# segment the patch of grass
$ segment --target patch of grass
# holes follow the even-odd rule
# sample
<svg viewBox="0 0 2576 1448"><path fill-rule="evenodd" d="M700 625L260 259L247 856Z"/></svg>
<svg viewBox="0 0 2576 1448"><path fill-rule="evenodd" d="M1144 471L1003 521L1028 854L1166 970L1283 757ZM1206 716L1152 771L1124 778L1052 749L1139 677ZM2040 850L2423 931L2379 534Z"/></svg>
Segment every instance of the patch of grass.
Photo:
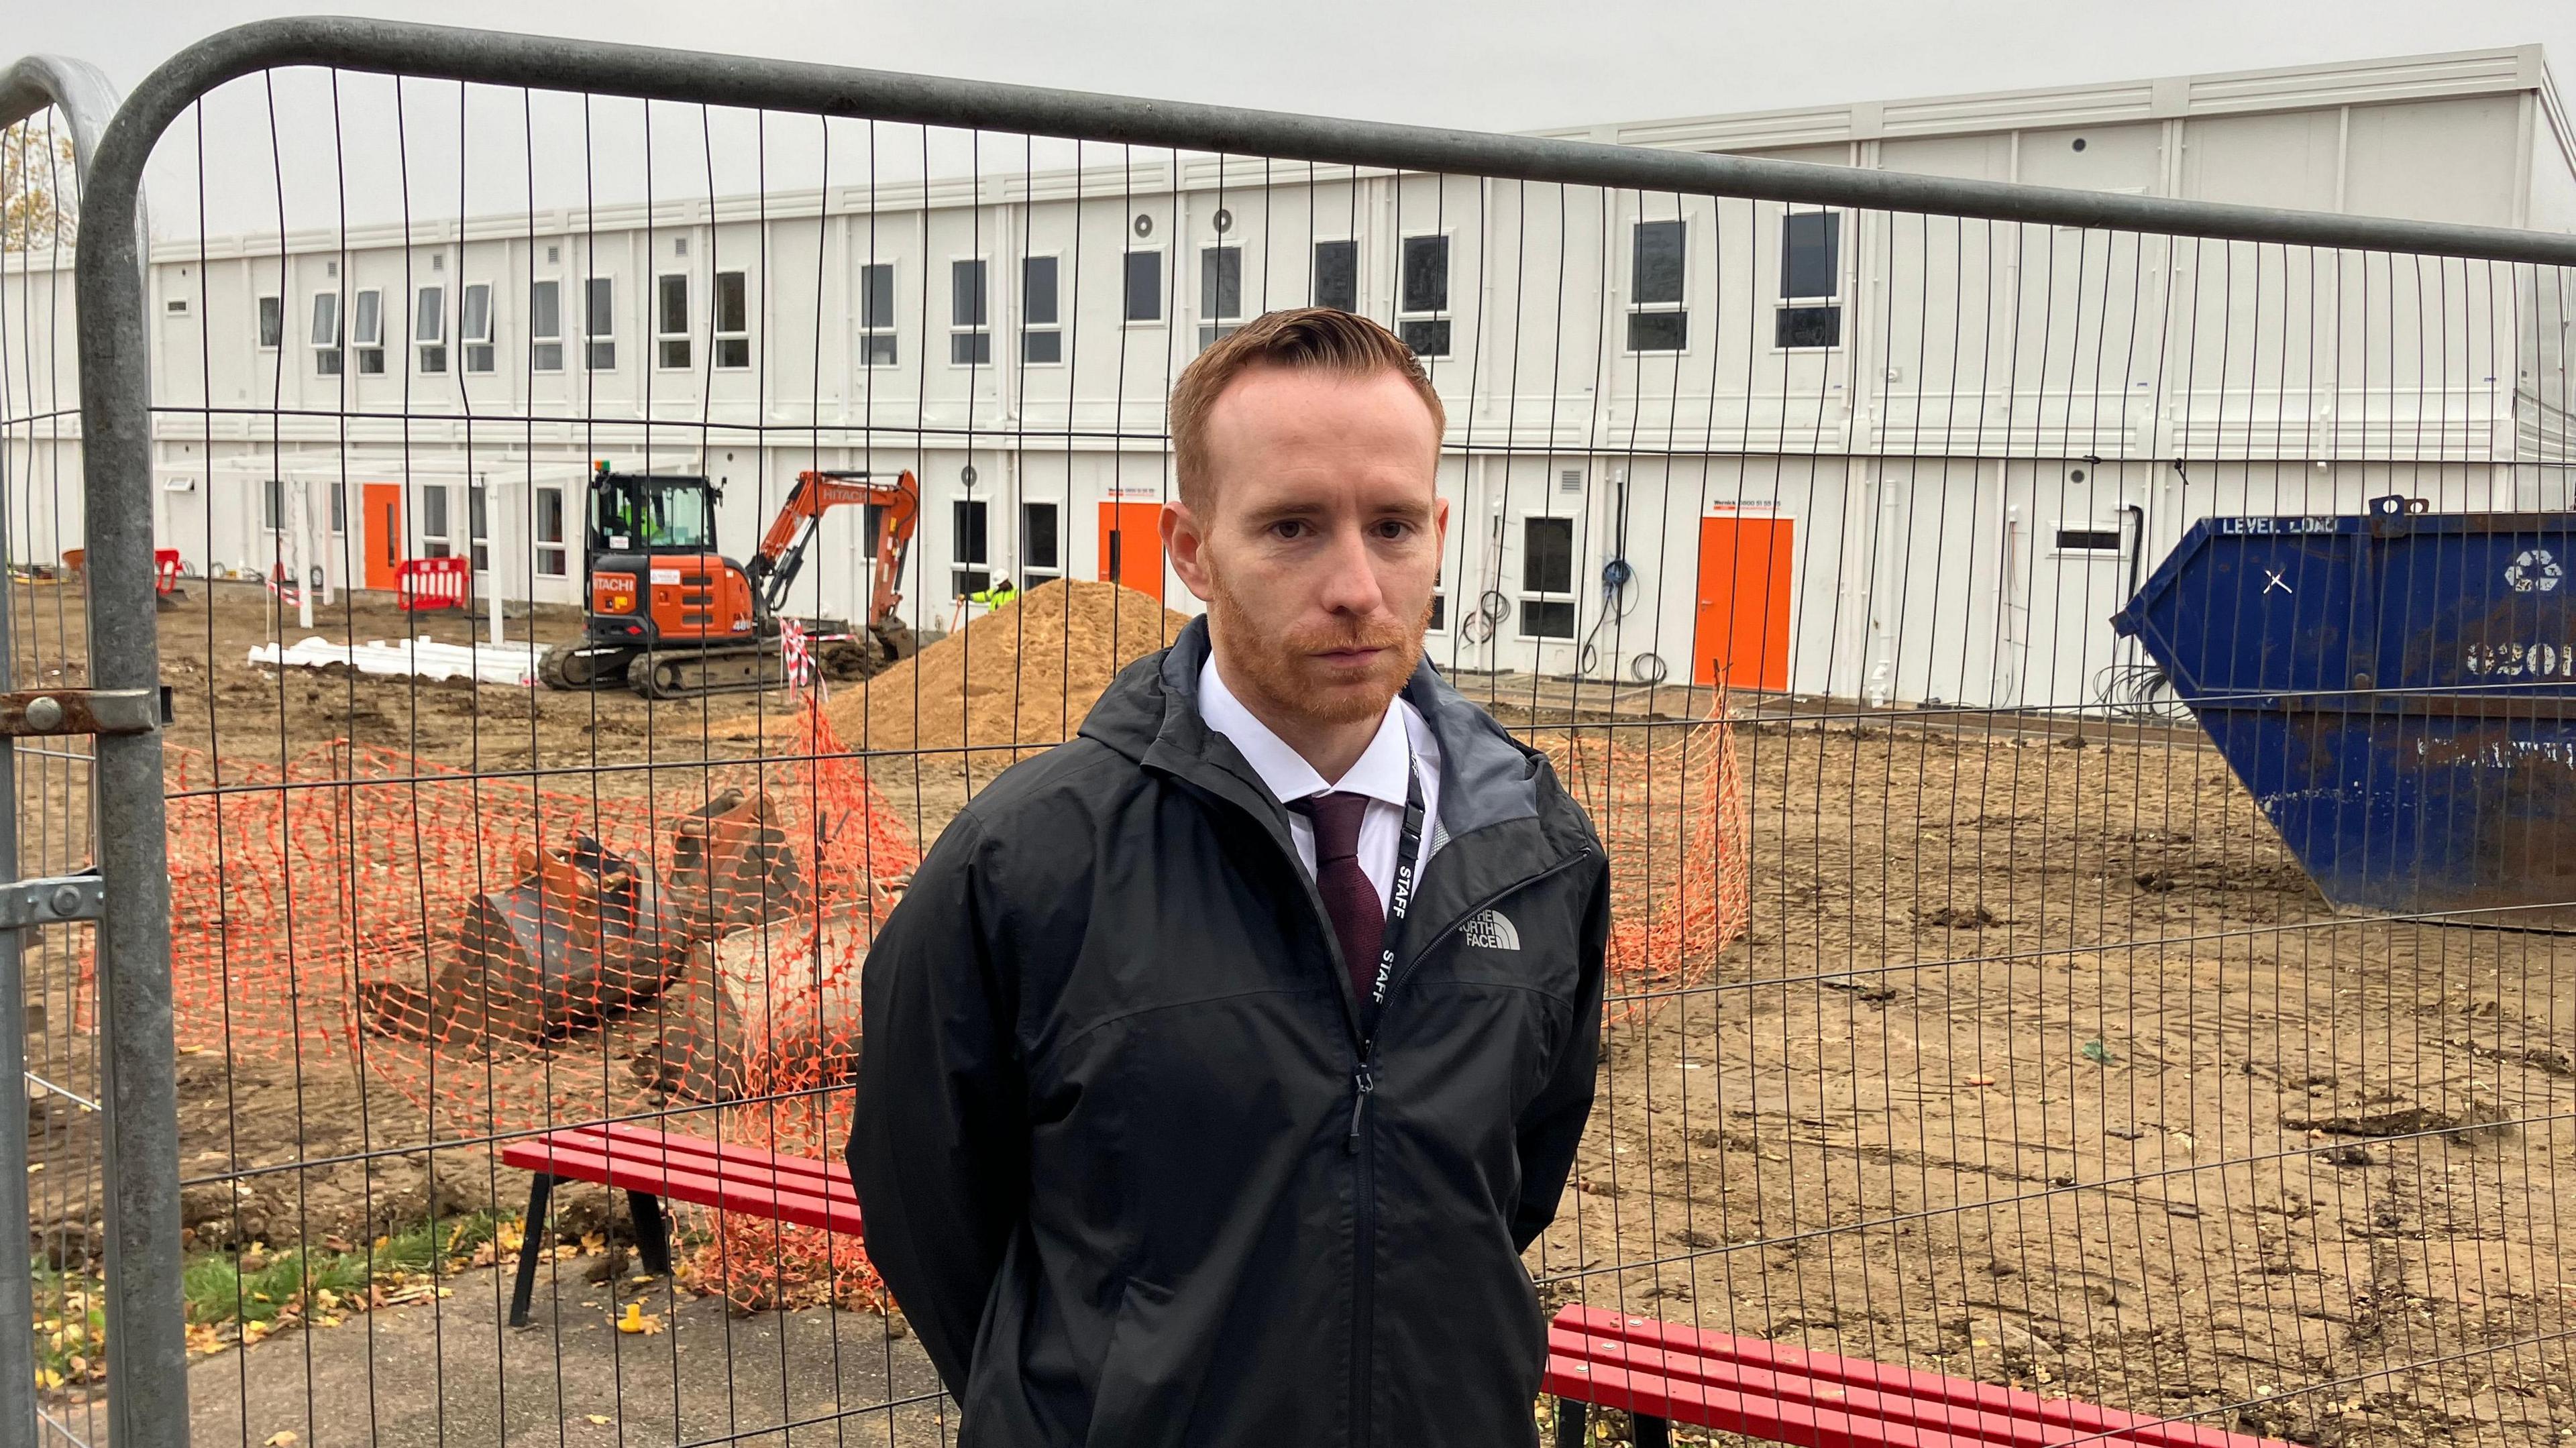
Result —
<svg viewBox="0 0 2576 1448"><path fill-rule="evenodd" d="M435 1267L444 1273L463 1269L464 1260L516 1218L485 1212L418 1224L356 1251L201 1253L184 1264L182 1280L191 1351L217 1351L237 1337L248 1339L293 1320L365 1310L376 1287L397 1288L428 1276ZM47 1392L105 1380L104 1285L96 1275L53 1270L39 1262L32 1265L37 1384Z"/></svg>
<svg viewBox="0 0 2576 1448"><path fill-rule="evenodd" d="M372 1248L341 1252L287 1249L272 1253L204 1253L188 1262L181 1281L189 1322L205 1325L270 1323L285 1315L304 1316L309 1302L327 1312L335 1303L364 1304L372 1287L393 1285L464 1255L493 1237L504 1219L493 1213L479 1213L420 1224L379 1240Z"/></svg>
<svg viewBox="0 0 2576 1448"><path fill-rule="evenodd" d="M33 1269L34 1339L37 1386L47 1392L87 1382L105 1380L103 1282L86 1274L59 1272L35 1263Z"/></svg>
<svg viewBox="0 0 2576 1448"><path fill-rule="evenodd" d="M481 1212L419 1224L379 1241L374 1254L380 1270L427 1271L434 1261L463 1256L493 1238L507 1218L493 1212Z"/></svg>

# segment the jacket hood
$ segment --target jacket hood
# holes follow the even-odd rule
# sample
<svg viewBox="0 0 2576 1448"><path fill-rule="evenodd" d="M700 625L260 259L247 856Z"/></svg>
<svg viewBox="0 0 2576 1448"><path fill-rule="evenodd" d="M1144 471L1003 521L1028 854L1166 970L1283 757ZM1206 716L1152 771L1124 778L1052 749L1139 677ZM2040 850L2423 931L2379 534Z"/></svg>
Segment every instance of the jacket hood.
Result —
<svg viewBox="0 0 2576 1448"><path fill-rule="evenodd" d="M1258 775L1231 742L1206 726L1198 705L1198 678L1212 650L1207 619L1202 615L1191 620L1168 648L1137 660L1122 671L1087 716L1079 732L1140 763L1276 811ZM1492 718L1449 686L1426 656L1400 693L1423 717L1441 752L1440 818L1435 826L1449 836L1512 820L1538 817L1544 757L1513 739ZM1240 798L1247 786L1253 801Z"/></svg>

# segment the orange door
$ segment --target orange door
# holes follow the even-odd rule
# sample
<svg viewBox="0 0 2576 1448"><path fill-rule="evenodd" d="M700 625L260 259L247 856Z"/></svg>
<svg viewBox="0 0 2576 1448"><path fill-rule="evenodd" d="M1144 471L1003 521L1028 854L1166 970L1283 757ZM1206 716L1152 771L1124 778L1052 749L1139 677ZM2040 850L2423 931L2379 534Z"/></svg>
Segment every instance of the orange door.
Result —
<svg viewBox="0 0 2576 1448"><path fill-rule="evenodd" d="M363 485L364 560L363 585L369 589L393 590L397 587L399 565L403 558L402 491L400 484L370 483Z"/></svg>
<svg viewBox="0 0 2576 1448"><path fill-rule="evenodd" d="M1100 504L1100 578L1115 581L1160 600L1163 596L1164 567L1159 536L1160 503L1104 502Z"/></svg>
<svg viewBox="0 0 2576 1448"><path fill-rule="evenodd" d="M1692 679L1696 684L1777 691L1786 689L1793 546L1793 520L1773 517L1710 516L1703 519L1700 537L1697 605Z"/></svg>

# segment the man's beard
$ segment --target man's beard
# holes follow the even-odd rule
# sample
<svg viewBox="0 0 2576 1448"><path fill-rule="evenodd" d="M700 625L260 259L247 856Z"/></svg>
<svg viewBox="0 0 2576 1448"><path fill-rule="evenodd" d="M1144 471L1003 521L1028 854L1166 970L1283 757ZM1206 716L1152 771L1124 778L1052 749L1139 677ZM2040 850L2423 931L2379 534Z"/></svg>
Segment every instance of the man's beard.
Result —
<svg viewBox="0 0 2576 1448"><path fill-rule="evenodd" d="M1211 577L1212 595L1208 601L1211 628L1227 642L1228 662L1244 673L1244 683L1274 707L1324 725L1346 724L1381 717L1421 660L1429 619L1429 607L1412 627L1388 621L1356 621L1340 626L1295 630L1283 635L1267 635L1252 620L1252 611L1218 574ZM1311 673L1313 653L1346 649L1381 649L1366 689L1319 689Z"/></svg>

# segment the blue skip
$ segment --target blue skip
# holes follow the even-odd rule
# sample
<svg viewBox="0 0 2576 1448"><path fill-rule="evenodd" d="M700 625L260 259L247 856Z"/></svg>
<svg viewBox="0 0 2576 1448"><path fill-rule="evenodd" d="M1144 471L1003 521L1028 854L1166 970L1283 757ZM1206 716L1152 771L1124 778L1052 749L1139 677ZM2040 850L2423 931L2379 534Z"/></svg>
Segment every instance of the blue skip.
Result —
<svg viewBox="0 0 2576 1448"><path fill-rule="evenodd" d="M2511 927L2576 928L2576 576L2576 513L2429 514L2419 501L2382 496L2362 516L2220 517L2197 521L2113 622L2121 635L2138 639L2332 906L2360 913L2441 916L2456 922Z"/></svg>

